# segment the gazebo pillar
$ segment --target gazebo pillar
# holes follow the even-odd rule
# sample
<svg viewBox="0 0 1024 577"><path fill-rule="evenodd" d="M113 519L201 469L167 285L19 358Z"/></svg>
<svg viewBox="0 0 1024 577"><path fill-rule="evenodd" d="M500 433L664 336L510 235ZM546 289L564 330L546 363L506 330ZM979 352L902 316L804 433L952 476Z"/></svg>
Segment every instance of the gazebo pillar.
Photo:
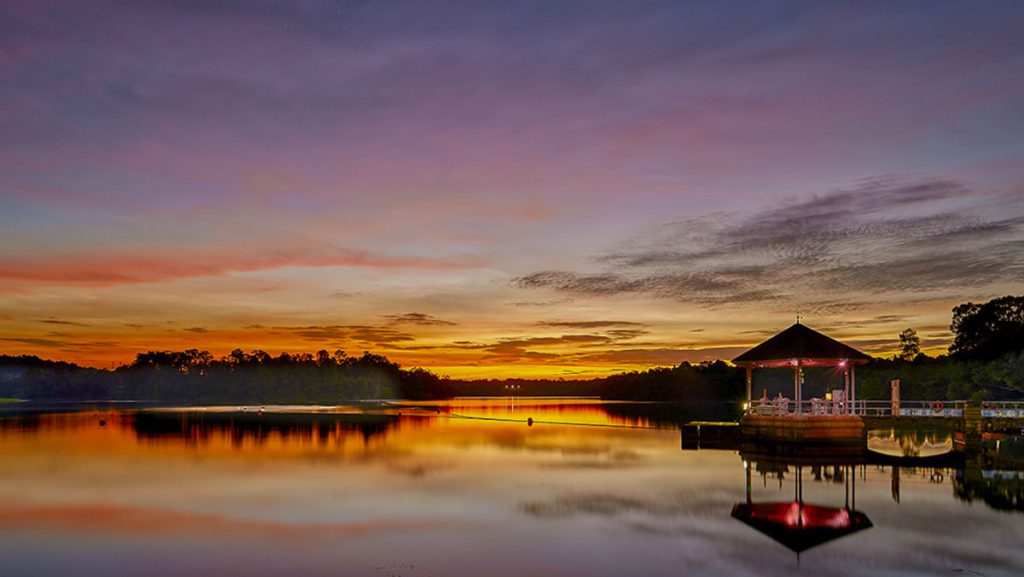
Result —
<svg viewBox="0 0 1024 577"><path fill-rule="evenodd" d="M800 415L802 411L801 404L802 397L801 393L800 372L800 363L798 360L794 366L794 396L796 403L796 413Z"/></svg>
<svg viewBox="0 0 1024 577"><path fill-rule="evenodd" d="M849 401L850 391L850 380L849 367L845 367L843 372L844 380L844 405L845 413L850 414L852 411L852 407Z"/></svg>
<svg viewBox="0 0 1024 577"><path fill-rule="evenodd" d="M746 398L748 405L752 400L752 367L748 365L746 368Z"/></svg>
<svg viewBox="0 0 1024 577"><path fill-rule="evenodd" d="M856 396L855 373L855 366L851 364L850 369L850 398L851 406L853 409L853 414L856 414L856 409L854 404Z"/></svg>

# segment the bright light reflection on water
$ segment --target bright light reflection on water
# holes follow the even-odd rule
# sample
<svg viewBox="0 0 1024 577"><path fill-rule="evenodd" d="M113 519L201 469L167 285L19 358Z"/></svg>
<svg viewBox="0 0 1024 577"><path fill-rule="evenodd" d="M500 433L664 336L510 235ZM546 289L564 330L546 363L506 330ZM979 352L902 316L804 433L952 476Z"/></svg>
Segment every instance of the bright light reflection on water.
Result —
<svg viewBox="0 0 1024 577"><path fill-rule="evenodd" d="M681 450L680 433L661 406L501 399L493 401L307 408L239 407L148 411L89 410L0 416L0 554L4 575L469 575L751 575L1024 574L1024 490L1017 444L1009 438L978 456L948 455L935 462L899 462L886 457L843 459L771 459L761 450ZM773 530L734 519L735 506L747 512L778 511L780 519L839 526L862 514L871 521L853 531L827 533L823 542L796 555Z"/></svg>

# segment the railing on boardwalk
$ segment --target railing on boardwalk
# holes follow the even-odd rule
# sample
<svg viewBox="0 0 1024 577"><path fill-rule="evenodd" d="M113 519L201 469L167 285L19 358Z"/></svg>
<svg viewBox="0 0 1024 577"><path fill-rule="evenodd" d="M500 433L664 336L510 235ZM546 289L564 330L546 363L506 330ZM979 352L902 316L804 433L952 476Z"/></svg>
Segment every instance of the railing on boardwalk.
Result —
<svg viewBox="0 0 1024 577"><path fill-rule="evenodd" d="M815 416L838 415L852 415L876 417L963 417L967 401L962 400L948 401L935 401L903 400L896 405L888 400L831 401L826 399L814 399L798 402L785 398L765 399L752 400L746 408L746 414L773 416L794 416L798 415ZM1024 402L998 402L983 405L982 416L1024 416Z"/></svg>

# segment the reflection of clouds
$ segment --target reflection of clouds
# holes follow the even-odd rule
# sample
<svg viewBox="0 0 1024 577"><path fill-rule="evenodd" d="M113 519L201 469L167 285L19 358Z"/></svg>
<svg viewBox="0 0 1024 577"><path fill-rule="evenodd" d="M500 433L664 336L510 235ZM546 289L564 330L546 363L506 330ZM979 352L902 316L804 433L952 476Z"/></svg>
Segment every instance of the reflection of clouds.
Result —
<svg viewBox="0 0 1024 577"><path fill-rule="evenodd" d="M573 517L579 515L593 515L612 518L623 517L631 525L637 522L637 516L646 517L648 521L655 519L701 518L723 511L727 517L736 495L728 491L707 488L700 492L680 492L661 499L643 498L606 493L588 493L564 495L548 501L533 501L522 503L519 508L528 515L540 518L552 519Z"/></svg>
<svg viewBox="0 0 1024 577"><path fill-rule="evenodd" d="M591 461L583 460L572 460L568 461L559 461L547 463L543 463L539 465L543 469L578 469L582 470L589 469L602 470L621 469L627 467L628 463L620 463L608 461L599 461L595 460Z"/></svg>
<svg viewBox="0 0 1024 577"><path fill-rule="evenodd" d="M528 502L521 505L522 510L529 515L542 518L565 518L580 514L590 514L604 516L612 516L628 512L638 511L650 514L666 514L665 509L658 507L651 503L636 499L612 495L596 494L578 495L561 497L549 502Z"/></svg>
<svg viewBox="0 0 1024 577"><path fill-rule="evenodd" d="M411 460L407 461L395 460L388 464L387 469L391 472L417 479L445 471L451 471L458 465L453 461L437 461Z"/></svg>
<svg viewBox="0 0 1024 577"><path fill-rule="evenodd" d="M219 535L227 535L243 532L248 536L303 539L317 537L330 538L357 537L380 533L429 530L457 525L457 521L445 519L401 520L378 519L358 522L315 522L293 523L275 520L232 517L208 513L103 503L73 503L57 505L12 505L0 507L0 527L16 527L20 529L91 531L132 535L177 533Z"/></svg>
<svg viewBox="0 0 1024 577"><path fill-rule="evenodd" d="M620 450L607 452L604 458L595 458L589 459L571 458L558 461L545 462L540 464L540 468L553 469L624 469L641 465L647 460L637 452ZM563 452L567 455L574 455L570 452Z"/></svg>

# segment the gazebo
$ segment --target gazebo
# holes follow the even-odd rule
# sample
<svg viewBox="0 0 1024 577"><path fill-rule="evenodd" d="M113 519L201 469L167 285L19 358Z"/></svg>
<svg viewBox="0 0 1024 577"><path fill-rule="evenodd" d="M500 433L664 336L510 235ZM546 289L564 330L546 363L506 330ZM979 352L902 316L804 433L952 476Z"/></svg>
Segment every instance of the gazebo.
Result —
<svg viewBox="0 0 1024 577"><path fill-rule="evenodd" d="M855 366L869 361L871 357L851 347L810 328L798 322L734 359L733 363L746 369L746 392L748 407L751 402L752 373L755 368L792 368L794 372L794 395L796 414L802 414L802 387L801 370L805 367L831 366L842 370L844 378L844 398L848 401L845 412L852 413L856 390L855 377Z"/></svg>

